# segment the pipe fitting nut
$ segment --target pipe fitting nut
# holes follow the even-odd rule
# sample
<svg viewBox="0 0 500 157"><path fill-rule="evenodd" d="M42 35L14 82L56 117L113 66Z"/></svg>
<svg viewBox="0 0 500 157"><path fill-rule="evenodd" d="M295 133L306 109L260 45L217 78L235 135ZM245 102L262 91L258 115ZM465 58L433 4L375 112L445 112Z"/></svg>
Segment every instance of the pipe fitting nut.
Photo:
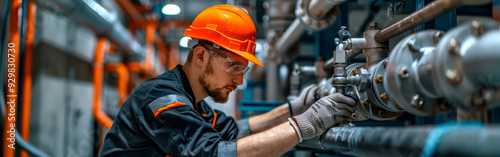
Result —
<svg viewBox="0 0 500 157"><path fill-rule="evenodd" d="M423 106L424 102L423 96L422 98L419 94L415 94L411 99L411 100L410 104L414 107L419 109Z"/></svg>
<svg viewBox="0 0 500 157"><path fill-rule="evenodd" d="M389 99L389 95L385 92L382 92L379 96L381 100L385 103L387 103Z"/></svg>
<svg viewBox="0 0 500 157"><path fill-rule="evenodd" d="M472 33L477 37L478 37L485 33L485 26L483 24L479 22L474 20L473 22L472 20L472 25L471 30L472 28Z"/></svg>
<svg viewBox="0 0 500 157"><path fill-rule="evenodd" d="M451 84L456 85L460 83L462 79L461 73L458 70L454 69L448 69L446 72L446 76L448 80Z"/></svg>
<svg viewBox="0 0 500 157"><path fill-rule="evenodd" d="M376 83L380 85L381 84L382 84L384 79L382 75L376 75L375 79Z"/></svg>
<svg viewBox="0 0 500 157"><path fill-rule="evenodd" d="M403 67L400 67L398 71L398 74L401 80L402 78L403 80L408 78L410 74L409 69L405 66L401 66Z"/></svg>
<svg viewBox="0 0 500 157"><path fill-rule="evenodd" d="M449 52L454 55L456 56L460 56L460 51L461 47L459 43L454 39L451 39L450 41L450 45Z"/></svg>
<svg viewBox="0 0 500 157"><path fill-rule="evenodd" d="M368 99L363 99L362 104L365 105L369 105L370 103Z"/></svg>
<svg viewBox="0 0 500 157"><path fill-rule="evenodd" d="M438 43L441 38L445 35L445 33L441 31L436 32L433 36L433 41L434 43Z"/></svg>

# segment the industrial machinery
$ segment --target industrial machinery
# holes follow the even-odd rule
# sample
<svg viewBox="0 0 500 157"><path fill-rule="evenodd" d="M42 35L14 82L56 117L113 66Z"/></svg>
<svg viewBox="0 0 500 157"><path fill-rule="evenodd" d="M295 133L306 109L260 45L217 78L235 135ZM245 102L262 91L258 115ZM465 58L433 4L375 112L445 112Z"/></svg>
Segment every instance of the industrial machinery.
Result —
<svg viewBox="0 0 500 157"><path fill-rule="evenodd" d="M0 0L0 18L5 21L0 26L2 81L14 74L18 80L8 92L6 80L0 87L7 94L16 95L17 107L6 106L6 97L0 97L2 114L17 108L16 134L4 134L3 156L97 156L104 136L111 126L121 105L140 83L182 63L182 57L186 57L188 50L180 45L182 33L201 10L216 4L232 4L246 9L256 24L257 32L257 55L266 68L253 66L249 74L244 76L244 84L231 96L229 105L235 119L244 118L253 113L268 111L297 97L305 87L311 84L319 87L315 94L319 97L341 92L357 99L357 109L346 123L331 128L319 137L304 141L291 151L296 156L311 156L311 152L326 156L335 155L368 156L500 156L500 47L500 0L213 0L173 0L167 1L147 0ZM183 10L180 16L161 15L161 6L174 3L179 4ZM8 149L8 135L14 136L20 149ZM7 49L18 52L15 61L7 60ZM15 73L7 75L6 61L15 66ZM3 117L3 128L9 128L8 117Z"/></svg>
<svg viewBox="0 0 500 157"><path fill-rule="evenodd" d="M365 39L348 39L339 44L334 53L333 65L334 73L332 77L321 82L321 94L326 95L335 93L354 94L358 99L357 112L352 115L351 120L358 121L369 119L380 120L390 120L396 118L405 112L417 115L433 115L449 111L455 107L470 111L495 108L500 104L500 82L492 77L500 75L499 67L500 53L500 23L493 21L473 21L446 32L434 30L427 30L413 34L403 39L390 51L383 48L378 50L364 49L364 53L367 57L367 63L346 65L348 52L358 48L367 48L368 42L363 42L370 33L371 29L365 33ZM402 145L399 142L410 142L423 137L430 136L432 128L411 127L407 128L333 128L327 133L320 137L320 148L352 155L399 155L405 156L429 153L424 147L426 142L420 141L410 146ZM447 141L443 139L443 145L455 145L444 149L438 149L436 153L440 155L458 155L462 156L477 155L498 155L498 150L487 145L497 143L500 138L499 127L495 127L483 130L473 127L450 134ZM481 153L460 150L466 147L470 149L469 145L450 144L446 142L458 142L452 138L469 139L471 143L477 144L474 150ZM376 24L372 24L371 30L376 30ZM393 140L399 140L398 145ZM479 136L485 139L478 140ZM377 146L382 144L388 147Z"/></svg>
<svg viewBox="0 0 500 157"><path fill-rule="evenodd" d="M403 19L382 30L377 23L371 23L368 29L364 33L362 38L351 38L349 32L343 27L338 31L337 46L333 53L333 58L326 63L324 70L328 72L331 77L323 79L318 85L320 89L317 94L324 96L336 93L341 93L355 96L358 101L357 110L351 117L350 121L361 121L369 119L380 121L393 120L406 112L414 115L423 116L435 115L450 111L456 108L465 112L478 112L494 108L500 105L500 69L500 25L498 21L488 20L473 20L452 29L446 32L438 30L425 30L414 33L399 41L393 48L389 48L388 39L446 11L450 9L447 5L480 4L488 1L457 1L451 2L435 1ZM300 146L326 150L343 154L359 156L391 156L395 155L412 156L417 155L426 156L437 155L470 156L491 156L499 155L500 151L489 145L497 145L500 138L500 128L495 125L486 129L482 123L449 123L431 127L353 127L349 124L344 127L334 127L317 139L306 141ZM355 63L349 62L354 56L360 54L361 50L367 61L363 63ZM439 143L442 139L442 146L438 147L432 142ZM462 144L461 140L471 142ZM427 137L427 141L421 139Z"/></svg>
<svg viewBox="0 0 500 157"><path fill-rule="evenodd" d="M493 79L500 74L494 67L500 67L497 62L500 56L498 52L499 26L498 22L492 21L473 21L453 29L446 33L438 30L427 30L413 34L403 39L391 51L386 47L370 44L371 31L380 31L375 22L365 34L365 38L349 38L338 45L334 53L334 58L331 63L326 65L328 69L333 69L333 76L322 81L321 86L322 92L317 94L327 95L335 93L354 94L359 100L358 111L365 117L376 120L388 120L396 118L403 112L408 112L419 115L433 115L448 111L455 106L468 110L473 110L485 108L493 108L499 105L499 82ZM346 64L348 56L356 49L362 49L367 58L367 64ZM362 120L355 116L358 120Z"/></svg>

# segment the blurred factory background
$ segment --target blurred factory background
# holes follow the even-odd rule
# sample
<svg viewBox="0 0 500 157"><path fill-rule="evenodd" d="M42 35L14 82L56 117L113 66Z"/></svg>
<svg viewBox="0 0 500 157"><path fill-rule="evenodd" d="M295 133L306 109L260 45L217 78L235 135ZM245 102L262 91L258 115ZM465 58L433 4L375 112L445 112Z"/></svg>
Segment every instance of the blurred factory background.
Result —
<svg viewBox="0 0 500 157"><path fill-rule="evenodd" d="M310 84L317 84L322 89L316 94L325 95L340 92L358 97L358 109L346 126L333 128L318 139L303 142L283 156L419 156L433 150L437 155L472 156L499 156L500 134L500 60L500 0L237 0L0 0L0 39L2 91L1 95L3 156L22 156L86 157L97 156L105 134L110 127L121 105L137 85L184 62L188 52L183 32L203 9L219 4L232 4L245 9L253 19L257 30L257 57L264 63L265 68L255 66L245 75L244 84L232 93L227 104L216 104L212 106L238 119L270 110L299 94L302 88ZM10 149L8 117L15 108L16 126L16 149ZM466 139L469 143L457 142L457 139ZM15 82L7 81L16 78Z"/></svg>

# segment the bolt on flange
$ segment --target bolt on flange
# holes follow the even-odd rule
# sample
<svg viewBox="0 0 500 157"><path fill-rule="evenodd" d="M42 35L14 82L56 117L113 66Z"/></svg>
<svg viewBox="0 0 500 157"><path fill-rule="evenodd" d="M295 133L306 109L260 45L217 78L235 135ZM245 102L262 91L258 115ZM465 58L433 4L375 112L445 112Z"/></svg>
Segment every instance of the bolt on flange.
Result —
<svg viewBox="0 0 500 157"><path fill-rule="evenodd" d="M460 45L455 39L451 39L450 41L450 45L449 52L454 55L459 56L460 56L460 50L461 46Z"/></svg>
<svg viewBox="0 0 500 157"><path fill-rule="evenodd" d="M433 35L433 41L434 43L438 43L439 41L445 34L444 32L439 31L437 32Z"/></svg>
<svg viewBox="0 0 500 157"><path fill-rule="evenodd" d="M382 75L376 75L375 79L376 83L380 85L381 84L382 84L384 79Z"/></svg>
<svg viewBox="0 0 500 157"><path fill-rule="evenodd" d="M477 37L478 37L485 33L485 26L481 23L477 21L472 21L472 25L471 29L473 34Z"/></svg>
<svg viewBox="0 0 500 157"><path fill-rule="evenodd" d="M419 52L419 48L416 47L412 42L408 42L407 45L407 46L411 52Z"/></svg>
<svg viewBox="0 0 500 157"><path fill-rule="evenodd" d="M446 76L448 80L451 84L456 85L460 83L462 78L461 74L458 70L454 69L448 69L446 72Z"/></svg>
<svg viewBox="0 0 500 157"><path fill-rule="evenodd" d="M385 92L382 92L379 96L381 100L385 103L387 103L389 99L389 95Z"/></svg>
<svg viewBox="0 0 500 157"><path fill-rule="evenodd" d="M357 113L353 113L350 118L351 119L356 119L357 117Z"/></svg>
<svg viewBox="0 0 500 157"><path fill-rule="evenodd" d="M408 68L405 66L401 67L400 66L398 73L399 77L402 79L407 79L409 76L410 75L409 72Z"/></svg>
<svg viewBox="0 0 500 157"><path fill-rule="evenodd" d="M411 100L410 104L416 108L421 108L423 106L424 102L424 98L419 95L420 94L415 94L411 99Z"/></svg>
<svg viewBox="0 0 500 157"><path fill-rule="evenodd" d="M370 103L368 99L363 99L362 104L365 105L369 105Z"/></svg>
<svg viewBox="0 0 500 157"><path fill-rule="evenodd" d="M438 106L441 111L445 111L448 110L453 107L451 104L443 100L444 101L440 102Z"/></svg>
<svg viewBox="0 0 500 157"><path fill-rule="evenodd" d="M384 110L379 110L378 115L378 117L385 117L386 113Z"/></svg>

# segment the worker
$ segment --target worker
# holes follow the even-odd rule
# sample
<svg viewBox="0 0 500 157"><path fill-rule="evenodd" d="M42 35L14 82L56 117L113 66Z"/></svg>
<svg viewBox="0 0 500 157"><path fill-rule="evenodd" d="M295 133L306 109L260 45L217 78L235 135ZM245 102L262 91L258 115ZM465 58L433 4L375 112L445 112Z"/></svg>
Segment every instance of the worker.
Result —
<svg viewBox="0 0 500 157"><path fill-rule="evenodd" d="M229 5L216 5L206 9L197 16L190 27L186 29L184 35L192 38L188 44L190 50L184 66L178 65L174 68L141 84L130 96L122 106L111 128L105 138L101 151L99 156L160 156L164 157L185 156L277 156L286 152L304 139L309 139L322 134L329 128L344 121L351 116L355 109L355 102L352 98L339 94L330 95L315 101L315 91L318 87L310 86L301 92L299 98L276 108L267 113L244 120L236 121L232 118L217 110L213 110L203 99L209 96L216 102L222 103L227 101L229 93L243 83L243 76L248 69L248 61L263 67L262 63L255 57L255 46L256 32L254 24L249 15L241 8Z"/></svg>

